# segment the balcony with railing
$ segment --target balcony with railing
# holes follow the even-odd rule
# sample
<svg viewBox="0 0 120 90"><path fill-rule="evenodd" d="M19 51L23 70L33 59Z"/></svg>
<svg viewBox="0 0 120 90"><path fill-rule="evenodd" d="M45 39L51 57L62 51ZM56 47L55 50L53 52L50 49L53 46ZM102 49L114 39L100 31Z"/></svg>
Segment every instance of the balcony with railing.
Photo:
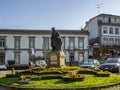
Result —
<svg viewBox="0 0 120 90"><path fill-rule="evenodd" d="M112 22L106 21L98 20L98 24L102 25L100 24L109 25L120 25L120 22L116 22L110 21Z"/></svg>
<svg viewBox="0 0 120 90"><path fill-rule="evenodd" d="M119 47L120 46L120 42L119 44L117 43L110 43L106 44L104 42L102 46L109 47Z"/></svg>

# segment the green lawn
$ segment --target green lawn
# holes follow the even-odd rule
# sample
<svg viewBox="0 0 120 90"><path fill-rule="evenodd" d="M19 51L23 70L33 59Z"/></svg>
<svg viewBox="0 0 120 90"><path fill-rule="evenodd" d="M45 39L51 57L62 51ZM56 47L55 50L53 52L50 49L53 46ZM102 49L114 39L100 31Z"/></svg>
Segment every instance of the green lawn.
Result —
<svg viewBox="0 0 120 90"><path fill-rule="evenodd" d="M107 84L120 82L120 75L109 73L111 72L105 71L104 72L100 70L101 71L97 70L98 71L83 68L77 67L73 66L75 67L56 68L49 68L39 67L31 69L23 70L24 71L19 71L14 74L11 73L6 75L6 78L5 75L1 74L0 75L0 83L8 85L12 85L18 87L18 86L21 87L34 87L38 88L36 87L47 88L66 88L83 87L89 87L94 86L107 85ZM31 77L30 83L26 84L20 83L18 83L18 81L24 78L24 80L27 74L27 78L30 77ZM77 79L77 81L64 81L65 76L66 77L69 77L74 79L78 78ZM84 81L80 81L78 80L79 78L77 77L85 77ZM97 76L101 74L102 75L108 74L111 75L106 77L101 76ZM56 79L51 78L55 75L55 76L59 76L60 74L60 77L57 77L57 79ZM117 90L120 86L116 86L114 90ZM111 87L110 90L112 90ZM42 77L45 76L44 78ZM58 78L60 78L59 80ZM107 90L106 88L105 90ZM46 80L43 80L44 79Z"/></svg>
<svg viewBox="0 0 120 90"><path fill-rule="evenodd" d="M59 88L74 87L87 87L94 86L103 85L116 82L120 81L120 76L115 74L111 74L110 77L99 77L92 75L87 75L87 77L85 81L83 81L77 82L79 81L73 82L65 82L61 79L57 79L45 80L41 80L33 81L33 80L29 82L31 83L27 84L20 84L18 83L19 79L20 78L13 77L15 78L0 78L0 83L4 83L4 84L17 86L26 87L38 87L49 88L47 87L52 88Z"/></svg>
<svg viewBox="0 0 120 90"><path fill-rule="evenodd" d="M120 90L120 85L112 87L108 88L102 89L100 90Z"/></svg>

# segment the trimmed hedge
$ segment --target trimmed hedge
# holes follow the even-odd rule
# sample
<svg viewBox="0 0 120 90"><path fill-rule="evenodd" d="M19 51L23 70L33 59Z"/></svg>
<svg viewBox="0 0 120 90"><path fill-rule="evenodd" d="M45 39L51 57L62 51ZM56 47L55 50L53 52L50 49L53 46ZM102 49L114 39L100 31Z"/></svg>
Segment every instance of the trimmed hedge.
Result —
<svg viewBox="0 0 120 90"><path fill-rule="evenodd" d="M16 60L7 60L7 62L9 66L14 65L15 61Z"/></svg>
<svg viewBox="0 0 120 90"><path fill-rule="evenodd" d="M71 82L76 81L84 81L85 79L85 77L74 77L64 76L63 79L63 81Z"/></svg>
<svg viewBox="0 0 120 90"><path fill-rule="evenodd" d="M23 79L27 79L36 80L40 80L42 78L40 76L30 75L21 75L20 78Z"/></svg>
<svg viewBox="0 0 120 90"><path fill-rule="evenodd" d="M6 74L6 76L7 78L12 77L16 77L16 74Z"/></svg>
<svg viewBox="0 0 120 90"><path fill-rule="evenodd" d="M33 73L31 69L27 69L25 70L16 72L16 76L27 75L32 75Z"/></svg>
<svg viewBox="0 0 120 90"><path fill-rule="evenodd" d="M98 72L97 71L96 76L101 77L109 77L110 75L110 73L100 72Z"/></svg>
<svg viewBox="0 0 120 90"><path fill-rule="evenodd" d="M64 74L67 74L71 71L60 71Z"/></svg>
<svg viewBox="0 0 120 90"><path fill-rule="evenodd" d="M32 71L42 71L46 69L46 67L44 66L37 66L34 68L32 68Z"/></svg>
<svg viewBox="0 0 120 90"><path fill-rule="evenodd" d="M61 75L43 75L45 76L41 76L42 81L43 80L50 79L62 79L63 76Z"/></svg>
<svg viewBox="0 0 120 90"><path fill-rule="evenodd" d="M37 73L41 74L39 75L51 74L64 74L60 71L42 71Z"/></svg>
<svg viewBox="0 0 120 90"><path fill-rule="evenodd" d="M13 67L16 71L17 70L29 69L29 66L27 65L13 65L11 66L11 65L6 67L8 68L6 69L11 70Z"/></svg>
<svg viewBox="0 0 120 90"><path fill-rule="evenodd" d="M92 74L96 75L97 72L93 70L89 70L85 69L86 70L80 70L76 73L79 74Z"/></svg>

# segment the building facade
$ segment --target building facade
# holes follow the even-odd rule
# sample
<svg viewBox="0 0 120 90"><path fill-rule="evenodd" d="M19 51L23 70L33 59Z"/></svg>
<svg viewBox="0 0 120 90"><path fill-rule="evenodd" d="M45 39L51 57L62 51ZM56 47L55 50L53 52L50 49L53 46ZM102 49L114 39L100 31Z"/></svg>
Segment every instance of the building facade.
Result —
<svg viewBox="0 0 120 90"><path fill-rule="evenodd" d="M23 64L27 65L29 62L30 57L34 54L36 56L41 56L46 57L49 52L51 52L51 30L29 30L11 29L0 29L0 64L8 64L7 61L10 60L15 60L15 64L17 65L21 65ZM78 62L83 60L84 59L88 59L88 44L89 32L84 30L58 30L59 34L60 33L62 40L62 48L65 53L66 57L66 64L67 62L70 66L73 62L79 63Z"/></svg>
<svg viewBox="0 0 120 90"><path fill-rule="evenodd" d="M120 56L120 47L119 49L120 45L120 16L108 14L101 14L92 18L87 22L86 21L86 25L84 29L89 31L90 33L90 38L89 36L90 44L90 55L91 55L96 58L97 57L115 57ZM91 47L92 46L94 47Z"/></svg>

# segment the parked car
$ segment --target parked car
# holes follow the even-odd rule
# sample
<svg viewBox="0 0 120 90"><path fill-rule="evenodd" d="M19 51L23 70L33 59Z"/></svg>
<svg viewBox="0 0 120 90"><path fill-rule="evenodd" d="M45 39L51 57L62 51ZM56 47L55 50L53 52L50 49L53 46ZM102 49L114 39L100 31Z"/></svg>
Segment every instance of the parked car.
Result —
<svg viewBox="0 0 120 90"><path fill-rule="evenodd" d="M106 62L107 58L103 58L105 59L101 59L99 60L100 64L102 64Z"/></svg>
<svg viewBox="0 0 120 90"><path fill-rule="evenodd" d="M104 64L101 64L100 69L104 70L107 69L109 71L114 72L118 72L119 71L120 63L120 58L108 58Z"/></svg>
<svg viewBox="0 0 120 90"><path fill-rule="evenodd" d="M2 64L0 64L0 70L6 70L7 69L6 65Z"/></svg>
<svg viewBox="0 0 120 90"><path fill-rule="evenodd" d="M92 59L87 59L89 60L84 60L84 61L80 63L80 67L93 69L96 69L100 67L100 64L98 60Z"/></svg>
<svg viewBox="0 0 120 90"><path fill-rule="evenodd" d="M47 64L45 60L38 60L35 62L35 66L47 66Z"/></svg>

